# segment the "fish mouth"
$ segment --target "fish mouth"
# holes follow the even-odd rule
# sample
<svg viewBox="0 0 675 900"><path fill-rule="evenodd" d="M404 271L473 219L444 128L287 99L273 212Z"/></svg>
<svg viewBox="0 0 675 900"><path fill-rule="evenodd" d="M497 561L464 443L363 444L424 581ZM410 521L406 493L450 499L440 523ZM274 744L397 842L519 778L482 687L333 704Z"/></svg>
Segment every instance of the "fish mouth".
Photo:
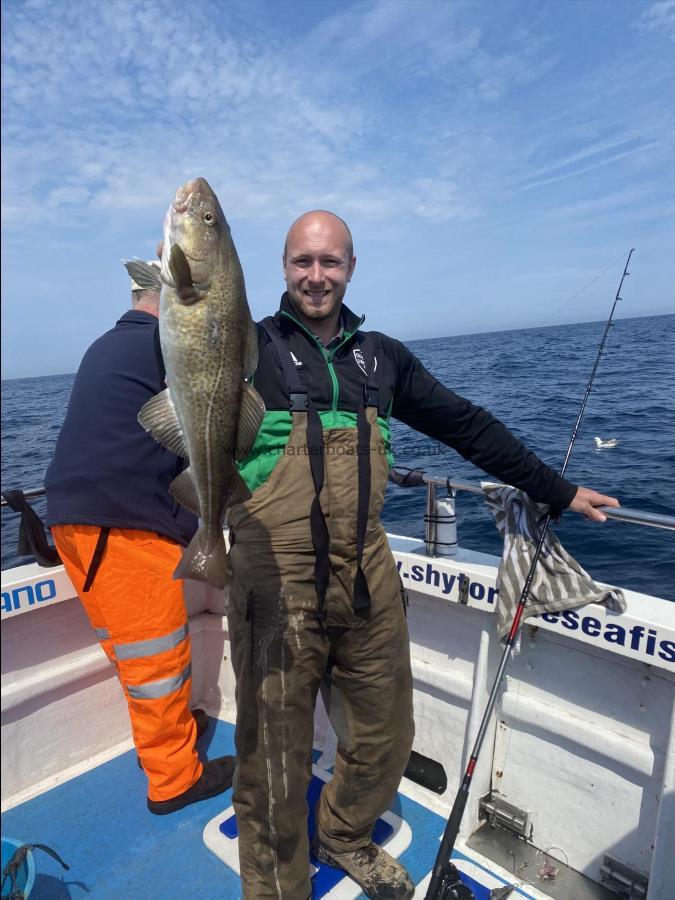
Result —
<svg viewBox="0 0 675 900"><path fill-rule="evenodd" d="M187 182L177 190L172 204L174 210L178 213L186 213L190 207L193 196L196 194L202 193L210 195L212 193L206 181L202 178L197 178Z"/></svg>
<svg viewBox="0 0 675 900"><path fill-rule="evenodd" d="M180 188L176 193L175 197L172 203L173 210L179 214L185 213L189 210L194 192L193 188L189 190L185 188Z"/></svg>

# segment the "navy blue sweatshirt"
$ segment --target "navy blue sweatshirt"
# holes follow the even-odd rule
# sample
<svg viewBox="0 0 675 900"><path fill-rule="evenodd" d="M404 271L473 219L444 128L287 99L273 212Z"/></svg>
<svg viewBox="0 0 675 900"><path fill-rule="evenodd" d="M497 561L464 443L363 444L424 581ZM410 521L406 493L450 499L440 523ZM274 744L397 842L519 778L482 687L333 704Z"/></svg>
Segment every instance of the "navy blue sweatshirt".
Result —
<svg viewBox="0 0 675 900"><path fill-rule="evenodd" d="M65 420L58 439L54 457L46 473L47 524L83 524L135 529L155 532L186 546L197 527L197 519L174 501L168 493L169 484L184 468L184 461L158 444L138 423L137 416L143 404L164 388L156 338L158 318L146 312L132 310L125 313L113 328L93 343L84 356L75 379Z"/></svg>

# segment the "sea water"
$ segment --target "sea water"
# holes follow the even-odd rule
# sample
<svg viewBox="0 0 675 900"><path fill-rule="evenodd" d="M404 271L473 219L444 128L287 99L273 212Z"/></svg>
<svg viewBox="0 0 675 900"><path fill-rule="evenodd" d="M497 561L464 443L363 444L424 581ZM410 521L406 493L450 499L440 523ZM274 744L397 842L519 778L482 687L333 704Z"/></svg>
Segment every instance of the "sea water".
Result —
<svg viewBox="0 0 675 900"><path fill-rule="evenodd" d="M675 516L675 315L618 320L612 329L566 475L572 481L620 498L622 505ZM457 393L490 410L550 466L560 469L606 324L598 322L412 341L406 344L441 382ZM595 579L675 601L675 532L610 521L600 526L568 511L555 528L564 546ZM74 378L73 374L2 381L2 490L41 486L66 410ZM477 483L485 475L448 448L394 420L391 427L396 466L422 469L437 476ZM479 496L460 492L457 499L459 541L463 547L499 555L502 545L490 514ZM405 489L389 485L383 516L387 531L422 538L425 498L424 489ZM24 562L15 555L19 515L2 508L2 568ZM597 450L593 437L619 440L615 448ZM39 515L45 515L44 497L32 502Z"/></svg>

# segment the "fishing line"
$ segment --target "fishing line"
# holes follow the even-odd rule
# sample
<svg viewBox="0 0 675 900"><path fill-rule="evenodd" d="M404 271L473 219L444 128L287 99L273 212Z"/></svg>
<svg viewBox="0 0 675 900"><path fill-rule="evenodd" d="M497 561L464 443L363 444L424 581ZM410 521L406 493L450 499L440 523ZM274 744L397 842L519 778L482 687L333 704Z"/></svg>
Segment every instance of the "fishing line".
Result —
<svg viewBox="0 0 675 900"><path fill-rule="evenodd" d="M461 880L458 870L450 860L461 824L474 772L507 665L516 639L524 610L528 600L535 571L552 517L550 510L544 518L539 538L505 645L498 669L465 773L456 795L435 862L425 900L474 900L474 894ZM560 472L561 477L565 474L600 361L604 354L604 349L625 278L628 274L628 267L634 248L629 253L597 354Z"/></svg>
<svg viewBox="0 0 675 900"><path fill-rule="evenodd" d="M589 287L598 280L611 269L623 258L622 254L579 290L565 301L556 309L541 324L541 328L545 325L570 303L584 292Z"/></svg>

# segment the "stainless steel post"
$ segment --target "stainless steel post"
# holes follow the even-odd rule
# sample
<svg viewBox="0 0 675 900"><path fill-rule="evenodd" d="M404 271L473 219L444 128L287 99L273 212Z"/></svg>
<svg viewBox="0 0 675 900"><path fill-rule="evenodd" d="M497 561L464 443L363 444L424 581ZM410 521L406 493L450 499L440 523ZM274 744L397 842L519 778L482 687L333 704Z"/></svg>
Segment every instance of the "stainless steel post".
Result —
<svg viewBox="0 0 675 900"><path fill-rule="evenodd" d="M436 556L437 526L437 513L436 509L437 491L437 485L430 481L427 484L427 494L425 518L425 540L426 554L430 556Z"/></svg>

